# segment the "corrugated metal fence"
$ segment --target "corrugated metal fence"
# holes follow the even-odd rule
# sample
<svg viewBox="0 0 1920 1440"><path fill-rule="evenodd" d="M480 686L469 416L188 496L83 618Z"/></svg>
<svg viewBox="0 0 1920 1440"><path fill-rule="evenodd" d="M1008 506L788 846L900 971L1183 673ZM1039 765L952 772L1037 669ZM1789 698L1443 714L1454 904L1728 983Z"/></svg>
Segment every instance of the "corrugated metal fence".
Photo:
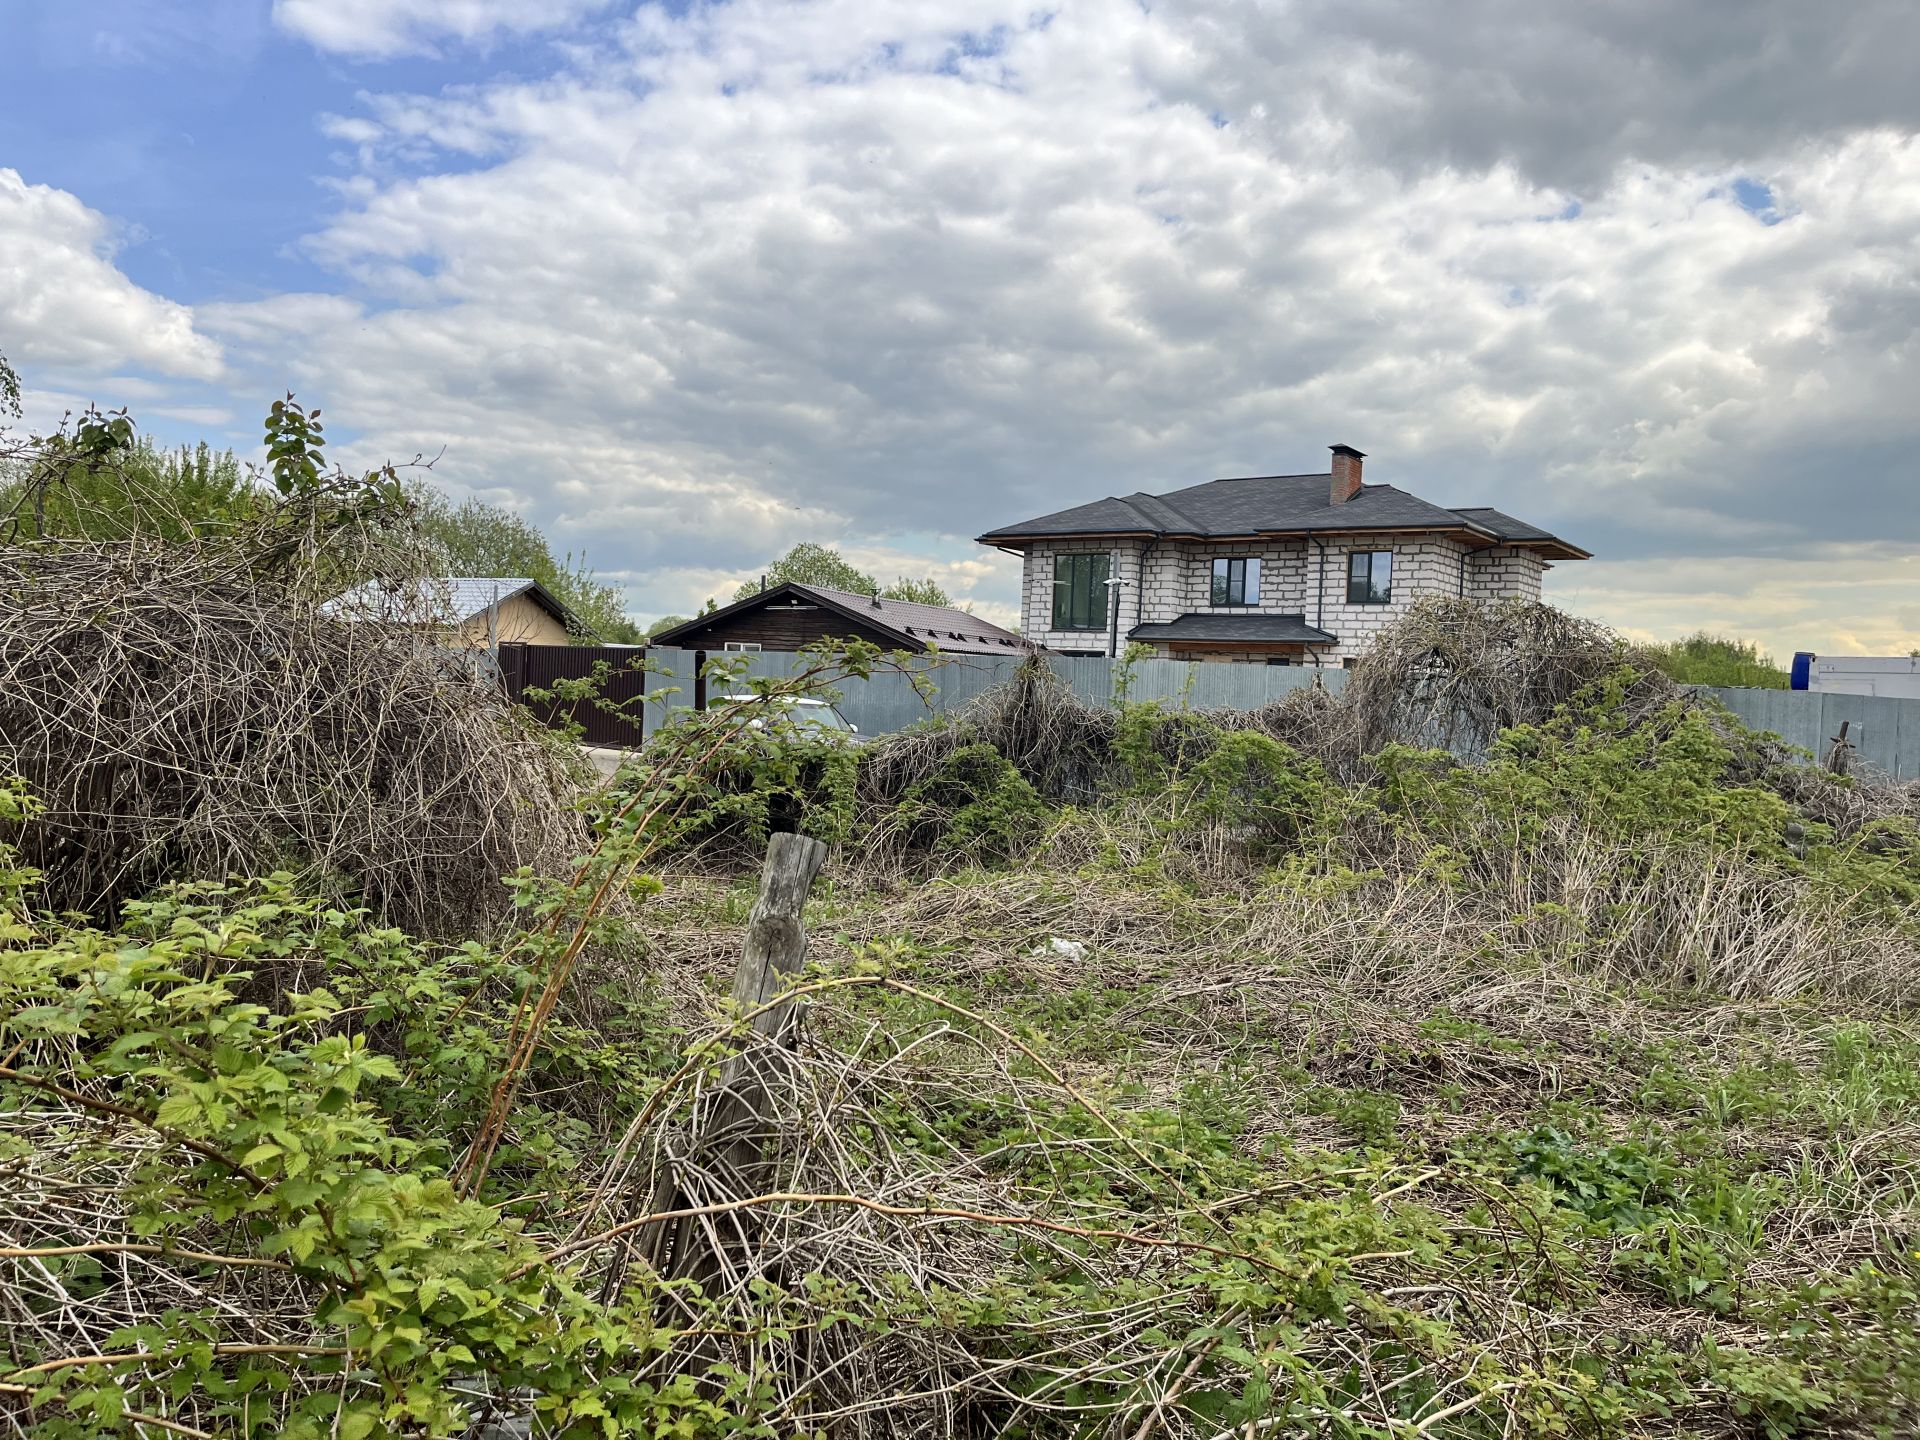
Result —
<svg viewBox="0 0 1920 1440"><path fill-rule="evenodd" d="M1751 727L1775 733L1818 757L1825 755L1844 720L1859 760L1901 781L1920 778L1920 701L1807 692L1704 687ZM915 664L932 689L924 698L909 674L885 668L868 679L841 682L839 708L863 734L888 733L951 710L1011 677L1022 656L952 656ZM668 705L685 708L696 701L696 652L658 647L646 649L502 645L501 668L511 692L592 674L596 662L608 663L612 675L605 692L616 700L676 689ZM1146 660L1131 666L1129 697L1138 700L1158 699L1200 708L1254 708L1306 685L1344 686L1344 670ZM1049 657L1047 663L1081 699L1093 704L1112 704L1117 662L1100 658ZM543 719L557 720L556 707L583 725L588 744L632 746L641 738L634 726L584 704L543 708ZM707 657L735 664L741 677L790 677L811 663L809 657L778 651ZM727 693L729 682L719 678L710 682L711 699ZM643 654L653 673L643 676L634 667ZM649 729L658 710L648 706Z"/></svg>
<svg viewBox="0 0 1920 1440"><path fill-rule="evenodd" d="M622 713L609 712L603 705L637 701L647 690L647 676L637 666L647 652L641 648L506 643L498 646L499 673L508 693L528 706L543 722L557 728L570 722L581 727L582 742L598 746L629 747L643 743L641 725L623 717L627 714L639 715L641 705L625 704ZM551 690L558 681L587 679L602 676L595 690L599 700L537 700L523 693L529 689Z"/></svg>
<svg viewBox="0 0 1920 1440"><path fill-rule="evenodd" d="M910 673L884 668L865 680L847 680L838 685L840 711L864 734L888 733L951 710L1012 677L1024 658L1017 655L960 655L914 665L931 690L924 698ZM1317 680L1334 689L1346 683L1344 670L1152 661L1137 662L1130 671L1130 699L1166 699L1202 708L1253 708ZM1113 701L1115 661L1099 658L1049 657L1047 662L1080 699L1097 705ZM649 692L679 686L672 704L692 704L696 652L655 647L648 652L655 673L648 680ZM718 657L740 665L743 677L787 677L810 665L810 657L775 651ZM710 685L710 699L726 693L727 683L717 680Z"/></svg>

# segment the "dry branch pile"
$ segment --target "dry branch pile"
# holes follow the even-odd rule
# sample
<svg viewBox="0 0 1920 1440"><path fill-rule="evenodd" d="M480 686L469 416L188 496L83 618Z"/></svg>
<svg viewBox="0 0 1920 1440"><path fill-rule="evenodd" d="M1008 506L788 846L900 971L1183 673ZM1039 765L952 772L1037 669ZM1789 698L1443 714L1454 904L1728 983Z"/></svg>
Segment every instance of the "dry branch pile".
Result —
<svg viewBox="0 0 1920 1440"><path fill-rule="evenodd" d="M481 670L403 627L346 623L328 616L301 588L237 564L230 548L45 542L0 550L0 773L18 773L49 809L21 838L27 860L44 871L47 904L106 917L124 900L163 882L292 869L338 894L363 896L388 921L428 934L458 934L506 913L502 877L525 865L552 871L581 843L572 782L550 737L525 724Z"/></svg>

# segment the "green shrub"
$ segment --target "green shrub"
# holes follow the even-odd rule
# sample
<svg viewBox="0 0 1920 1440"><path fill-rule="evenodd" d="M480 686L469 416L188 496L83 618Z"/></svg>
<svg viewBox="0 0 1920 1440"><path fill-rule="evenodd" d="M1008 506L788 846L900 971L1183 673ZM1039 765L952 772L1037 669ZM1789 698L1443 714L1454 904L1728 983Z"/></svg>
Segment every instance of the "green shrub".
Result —
<svg viewBox="0 0 1920 1440"><path fill-rule="evenodd" d="M1195 764L1178 786L1178 812L1184 822L1223 826L1243 834L1257 851L1270 851L1291 845L1327 812L1331 794L1323 769L1291 747L1256 731L1221 734L1211 752Z"/></svg>
<svg viewBox="0 0 1920 1440"><path fill-rule="evenodd" d="M908 786L893 812L909 849L986 864L1010 862L1026 853L1044 833L1052 813L1037 791L999 751L985 742L965 745L946 756L932 773Z"/></svg>
<svg viewBox="0 0 1920 1440"><path fill-rule="evenodd" d="M1791 677L1752 642L1700 631L1674 642L1646 647L1650 656L1663 672L1679 683L1718 686L1788 689Z"/></svg>

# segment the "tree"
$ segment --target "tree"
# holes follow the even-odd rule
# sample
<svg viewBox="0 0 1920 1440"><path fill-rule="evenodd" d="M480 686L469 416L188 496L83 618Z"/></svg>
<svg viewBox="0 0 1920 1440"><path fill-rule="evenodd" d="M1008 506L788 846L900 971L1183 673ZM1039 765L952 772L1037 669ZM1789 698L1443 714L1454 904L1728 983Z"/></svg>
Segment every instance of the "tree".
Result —
<svg viewBox="0 0 1920 1440"><path fill-rule="evenodd" d="M21 386L17 373L8 362L4 354L0 352L0 415L18 419L22 415Z"/></svg>
<svg viewBox="0 0 1920 1440"><path fill-rule="evenodd" d="M659 618L645 629L645 638L650 641L658 635L677 626L687 623L689 617L670 614Z"/></svg>
<svg viewBox="0 0 1920 1440"><path fill-rule="evenodd" d="M902 576L882 591L883 597L923 604L946 607L953 604L952 599L939 584L930 578L916 580Z"/></svg>
<svg viewBox="0 0 1920 1440"><path fill-rule="evenodd" d="M1647 647L1659 668L1674 680L1684 684L1789 689L1790 677L1752 642L1700 631L1674 642Z"/></svg>
<svg viewBox="0 0 1920 1440"><path fill-rule="evenodd" d="M215 452L206 442L163 451L149 437L134 437L129 422L125 436L108 435L107 448L80 444L86 433L111 431L114 417L101 417L99 423L83 422L72 435L50 441L33 463L0 480L0 508L18 527L15 538L61 537L113 541L145 535L176 543L229 531L258 517L271 500L231 450Z"/></svg>
<svg viewBox="0 0 1920 1440"><path fill-rule="evenodd" d="M767 567L764 578L767 586L796 582L865 595L878 593L883 597L944 606L953 604L946 592L932 579L913 580L902 576L884 589L874 576L858 569L834 549L811 542L801 542ZM757 594L762 587L758 578L739 585L733 597L736 602Z"/></svg>
<svg viewBox="0 0 1920 1440"><path fill-rule="evenodd" d="M870 575L857 569L836 550L810 542L801 542L767 567L764 577L768 587L789 582L807 583L831 589L871 595L878 587L877 581ZM735 601L747 599L762 589L759 579L747 581L738 587L733 597Z"/></svg>
<svg viewBox="0 0 1920 1440"><path fill-rule="evenodd" d="M638 643L644 638L639 626L627 614L619 587L600 581L585 559L569 553L557 559L546 537L528 520L510 511L471 498L454 507L442 493L421 485L414 492L420 530L440 554L450 575L520 577L535 580L571 611L601 642Z"/></svg>

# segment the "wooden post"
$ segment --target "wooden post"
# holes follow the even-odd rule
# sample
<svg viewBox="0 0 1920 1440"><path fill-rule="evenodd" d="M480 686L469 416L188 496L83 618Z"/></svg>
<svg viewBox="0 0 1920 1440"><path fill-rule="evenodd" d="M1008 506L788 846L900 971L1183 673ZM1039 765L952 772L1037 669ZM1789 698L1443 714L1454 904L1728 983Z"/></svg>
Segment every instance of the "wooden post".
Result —
<svg viewBox="0 0 1920 1440"><path fill-rule="evenodd" d="M812 884L824 862L827 846L810 837L781 831L770 836L758 897L750 915L731 995L743 1013L753 1013L741 1048L725 1064L689 1157L702 1182L697 1198L664 1167L651 1204L655 1212L765 1193L773 1176L775 1133L770 1092L784 1069L781 1046L797 1017L798 1003L776 1000L802 970L808 940L801 915ZM725 1270L727 1253L747 1248L753 1217L741 1214L708 1221L678 1221L654 1230L645 1248L656 1269L664 1265L672 1276L709 1282Z"/></svg>
<svg viewBox="0 0 1920 1440"><path fill-rule="evenodd" d="M1842 776L1848 774L1850 766L1850 753L1855 748L1849 740L1850 721L1844 720L1840 723L1838 735L1830 740L1831 747L1824 767L1830 772Z"/></svg>
<svg viewBox="0 0 1920 1440"><path fill-rule="evenodd" d="M704 671L707 656L704 650L696 650L693 655L694 676L693 681L693 705L696 710L703 712L708 708L707 681Z"/></svg>

